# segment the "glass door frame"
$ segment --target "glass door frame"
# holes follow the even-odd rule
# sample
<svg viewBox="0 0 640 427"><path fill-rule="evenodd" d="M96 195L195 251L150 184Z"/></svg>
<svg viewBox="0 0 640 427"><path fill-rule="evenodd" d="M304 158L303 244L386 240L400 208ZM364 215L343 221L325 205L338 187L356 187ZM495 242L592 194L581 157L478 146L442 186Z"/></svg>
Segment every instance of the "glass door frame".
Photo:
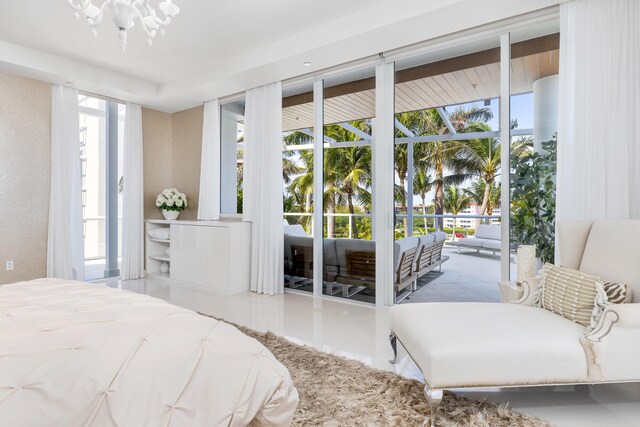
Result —
<svg viewBox="0 0 640 427"><path fill-rule="evenodd" d="M471 30L468 34L413 49L399 49L377 59L364 60L357 65L329 71L313 77L314 135L313 139L314 157L314 194L324 194L324 134L318 130L324 129L324 78L337 75L345 70L376 65L376 116L372 121L373 125L372 134L372 192L373 208L371 213L373 237L376 242L376 307L394 306L393 276L394 226L394 148L396 143L395 132L395 61L404 58L445 46L455 46L474 37L491 35L500 39L500 61L499 130L483 133L484 137L499 137L501 141L501 176L508 178L501 180L501 244L500 277L503 281L510 280L510 213L510 143L512 136L528 134L530 130L511 130L511 37L512 31L557 18L557 9L543 14L535 14L509 22L500 28L490 28L478 30ZM313 209L313 261L316 266L323 266L324 209ZM323 277L322 268L315 268L313 275L313 296L323 297ZM408 136L400 142L412 144L420 139Z"/></svg>

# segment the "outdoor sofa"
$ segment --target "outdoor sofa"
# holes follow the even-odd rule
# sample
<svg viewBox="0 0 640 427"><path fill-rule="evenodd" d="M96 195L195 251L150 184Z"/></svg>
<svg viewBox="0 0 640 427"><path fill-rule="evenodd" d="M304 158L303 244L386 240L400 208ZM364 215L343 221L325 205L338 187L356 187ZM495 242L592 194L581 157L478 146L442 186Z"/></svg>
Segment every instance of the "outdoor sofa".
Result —
<svg viewBox="0 0 640 427"><path fill-rule="evenodd" d="M501 225L480 224L476 229L473 237L460 238L456 241L450 242L449 245L453 246L457 246L459 254L461 252L461 248L474 249L478 252L482 250L490 251L494 254L501 251Z"/></svg>
<svg viewBox="0 0 640 427"><path fill-rule="evenodd" d="M323 280L326 293L332 295L339 293L344 297L348 298L368 288L376 289L375 272L376 268L375 251L375 241L356 239L339 239L329 238L323 240ZM416 288L417 279L442 265L449 257L441 255L446 234L441 232L418 237L408 237L394 241L394 295L397 303L412 293ZM285 225L284 250L285 273L288 278L287 287L298 288L309 283L313 277L313 238L307 235L301 225Z"/></svg>

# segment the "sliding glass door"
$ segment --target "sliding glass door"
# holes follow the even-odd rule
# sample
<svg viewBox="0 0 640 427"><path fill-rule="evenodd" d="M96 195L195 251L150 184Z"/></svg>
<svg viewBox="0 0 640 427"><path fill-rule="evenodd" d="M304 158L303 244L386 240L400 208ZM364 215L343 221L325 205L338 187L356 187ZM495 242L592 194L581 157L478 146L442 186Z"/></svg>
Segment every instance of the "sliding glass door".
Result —
<svg viewBox="0 0 640 427"><path fill-rule="evenodd" d="M500 299L498 282L516 278L515 251L518 245L535 243L546 256L553 250L532 236L543 236L553 242L553 196L544 200L543 193L554 191L553 175L536 177L536 186L520 175L535 172L542 156L547 169L555 168L554 148L555 116L559 46L556 22L538 22L528 26L517 24L514 31L486 31L483 36L461 38L459 44L449 39L411 52L397 52L343 72L332 72L283 89L283 125L284 281L286 289L380 305L416 301L496 301ZM531 229L531 218L546 225L542 231ZM532 197L545 206L530 206Z"/></svg>

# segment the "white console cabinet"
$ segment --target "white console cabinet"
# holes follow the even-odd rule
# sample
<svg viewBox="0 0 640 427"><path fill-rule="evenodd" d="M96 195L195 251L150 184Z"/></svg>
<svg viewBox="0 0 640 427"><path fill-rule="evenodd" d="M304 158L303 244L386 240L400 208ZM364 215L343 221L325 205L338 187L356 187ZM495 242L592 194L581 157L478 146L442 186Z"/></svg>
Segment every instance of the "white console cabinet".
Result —
<svg viewBox="0 0 640 427"><path fill-rule="evenodd" d="M218 292L232 294L250 290L250 263L251 223L239 221L181 221L147 220L147 274L166 276L158 271L160 262L168 262L170 269L168 276L175 281L198 290ZM169 255L158 261L158 243L148 235L149 230L158 227L170 227Z"/></svg>

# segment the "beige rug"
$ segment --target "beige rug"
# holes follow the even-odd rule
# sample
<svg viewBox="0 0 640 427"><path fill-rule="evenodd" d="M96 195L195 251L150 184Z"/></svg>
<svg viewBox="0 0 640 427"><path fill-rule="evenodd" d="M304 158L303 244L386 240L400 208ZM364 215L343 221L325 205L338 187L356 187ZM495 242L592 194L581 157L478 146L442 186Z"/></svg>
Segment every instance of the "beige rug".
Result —
<svg viewBox="0 0 640 427"><path fill-rule="evenodd" d="M244 333L259 341L273 353L276 358L288 368L299 393L300 401L294 421L294 426L422 426L430 412L423 391L424 385L417 381L404 378L390 372L373 369L362 363L319 351L307 346L299 346L270 332L262 333L236 325ZM436 422L438 426L550 426L546 422L485 401L474 401L447 392L439 408Z"/></svg>

